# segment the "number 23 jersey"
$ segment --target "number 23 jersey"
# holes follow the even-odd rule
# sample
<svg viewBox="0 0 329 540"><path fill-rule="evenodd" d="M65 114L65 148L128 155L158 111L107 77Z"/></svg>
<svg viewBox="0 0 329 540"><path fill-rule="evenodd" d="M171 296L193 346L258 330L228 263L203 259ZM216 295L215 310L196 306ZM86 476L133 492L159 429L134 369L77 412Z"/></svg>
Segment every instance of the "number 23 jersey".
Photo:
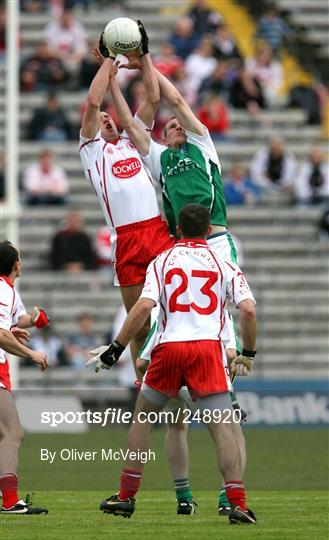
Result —
<svg viewBox="0 0 329 540"><path fill-rule="evenodd" d="M171 249L161 254L149 264L141 297L148 298L160 304L160 311L156 344L168 342L176 342L202 340L218 340L225 321L224 317L225 305L227 296L237 306L242 300L249 299L255 302L253 295L245 278L240 268L230 261L223 261L209 246L205 240L193 239L182 239Z"/></svg>

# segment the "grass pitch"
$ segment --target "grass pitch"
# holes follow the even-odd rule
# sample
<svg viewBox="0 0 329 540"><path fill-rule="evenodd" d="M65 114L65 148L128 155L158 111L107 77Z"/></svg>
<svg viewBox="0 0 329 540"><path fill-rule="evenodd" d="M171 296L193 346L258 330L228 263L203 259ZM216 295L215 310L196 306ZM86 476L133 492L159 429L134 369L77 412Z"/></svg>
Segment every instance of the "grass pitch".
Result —
<svg viewBox="0 0 329 540"><path fill-rule="evenodd" d="M76 540L113 539L118 540L207 539L287 539L328 540L328 432L323 429L245 429L248 452L248 464L245 477L248 505L255 513L258 519L257 525L229 526L227 518L217 516L217 498L220 483L216 467L214 448L206 430L190 429L189 440L191 469L190 480L194 496L199 506L196 516L177 516L175 498L164 452L164 429L155 429L152 435L152 448L156 453L156 461L146 465L134 515L129 519L102 514L98 509L101 500L117 491L119 475L123 462L62 462L58 460L52 464L40 462L40 448L48 448L58 451L62 448L92 449L125 447L126 431L121 429L93 431L80 435L27 435L21 452L20 467L20 494L35 492L33 499L35 505L48 507L50 514L39 516L0 516L0 537L9 540Z"/></svg>
<svg viewBox="0 0 329 540"><path fill-rule="evenodd" d="M134 515L129 519L103 514L97 509L100 501L106 493L98 492L39 492L35 503L46 505L50 510L49 515L35 516L1 516L1 529L5 540L41 539L90 540L96 539L135 540L200 539L255 539L259 538L284 540L303 539L328 539L328 525L326 518L327 511L324 494L320 492L272 492L266 491L250 492L248 499L250 505L257 514L258 520L257 525L229 525L227 517L216 516L217 492L195 492L199 506L197 514L193 516L177 516L175 512L175 503L172 491L150 492L141 490Z"/></svg>

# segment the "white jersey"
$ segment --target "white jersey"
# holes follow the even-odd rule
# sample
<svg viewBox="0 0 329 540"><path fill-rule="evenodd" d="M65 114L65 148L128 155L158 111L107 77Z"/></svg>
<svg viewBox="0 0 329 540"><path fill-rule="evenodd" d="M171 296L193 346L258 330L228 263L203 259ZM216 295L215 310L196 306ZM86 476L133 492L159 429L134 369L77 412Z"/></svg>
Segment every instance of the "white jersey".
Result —
<svg viewBox="0 0 329 540"><path fill-rule="evenodd" d="M151 219L160 215L155 189L151 178L143 164L139 154L135 147L128 137L123 134L115 145L104 140L99 132L94 139L86 139L80 133L80 155L85 173L96 193L102 208L106 221L112 230L119 227Z"/></svg>
<svg viewBox="0 0 329 540"><path fill-rule="evenodd" d="M149 298L160 304L160 311L156 343L204 340L218 340L225 321L225 305L227 297L237 305L243 300L250 299L255 302L253 295L239 267L230 261L223 261L209 246L205 240L194 240L182 239L173 248L161 254L149 265L144 286L141 297Z"/></svg>
<svg viewBox="0 0 329 540"><path fill-rule="evenodd" d="M26 310L19 294L10 280L4 276L0 276L0 328L10 331L11 328L17 323L20 316L26 314ZM4 351L0 347L0 363L5 363L6 360Z"/></svg>

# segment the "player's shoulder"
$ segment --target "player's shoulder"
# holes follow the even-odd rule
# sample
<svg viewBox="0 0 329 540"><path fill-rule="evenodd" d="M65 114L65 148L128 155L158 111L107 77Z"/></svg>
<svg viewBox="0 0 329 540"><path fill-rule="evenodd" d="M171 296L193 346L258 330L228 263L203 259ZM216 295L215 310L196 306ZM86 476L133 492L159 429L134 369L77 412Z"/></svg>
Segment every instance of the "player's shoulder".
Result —
<svg viewBox="0 0 329 540"><path fill-rule="evenodd" d="M152 137L150 141L149 154L150 154L153 152L161 153L167 150L167 146L164 145L157 142L156 142Z"/></svg>
<svg viewBox="0 0 329 540"><path fill-rule="evenodd" d="M80 153L83 149L86 149L95 148L96 145L102 144L103 141L105 143L104 139L102 139L100 132L101 131L98 131L94 138L89 138L82 135L82 130L80 130L79 137L79 149Z"/></svg>
<svg viewBox="0 0 329 540"><path fill-rule="evenodd" d="M194 131L186 130L187 142L189 142L193 144L197 144L199 143L205 145L209 144L213 145L213 142L210 135L208 128L204 125L202 124L203 129L203 133L197 133Z"/></svg>
<svg viewBox="0 0 329 540"><path fill-rule="evenodd" d="M9 280L2 276L0 276L0 295L2 298L12 296L15 291L15 289L13 285Z"/></svg>
<svg viewBox="0 0 329 540"><path fill-rule="evenodd" d="M175 245L171 247L157 255L157 256L153 261L153 262L155 265L159 265L164 264L167 259L170 255L172 251L176 248L176 243Z"/></svg>

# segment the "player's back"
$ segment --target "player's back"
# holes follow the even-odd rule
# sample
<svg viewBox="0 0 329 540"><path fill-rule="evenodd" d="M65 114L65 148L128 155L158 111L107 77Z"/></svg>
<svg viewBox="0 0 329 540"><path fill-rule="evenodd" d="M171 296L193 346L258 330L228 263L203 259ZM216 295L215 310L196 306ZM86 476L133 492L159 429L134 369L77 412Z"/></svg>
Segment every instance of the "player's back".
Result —
<svg viewBox="0 0 329 540"><path fill-rule="evenodd" d="M162 320L159 326L159 343L168 342L203 340L218 340L223 324L223 307L226 297L226 272L225 267L209 247L206 241L180 240L165 256L161 256L158 265L163 282L163 286L160 303Z"/></svg>

